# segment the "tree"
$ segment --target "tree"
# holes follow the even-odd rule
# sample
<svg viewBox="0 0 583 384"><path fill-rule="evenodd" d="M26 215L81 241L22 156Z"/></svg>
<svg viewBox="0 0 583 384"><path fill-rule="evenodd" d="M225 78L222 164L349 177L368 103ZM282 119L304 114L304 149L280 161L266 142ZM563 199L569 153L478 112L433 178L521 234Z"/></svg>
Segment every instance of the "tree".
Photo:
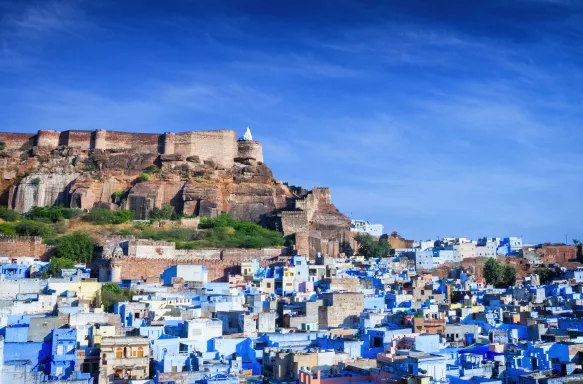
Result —
<svg viewBox="0 0 583 384"><path fill-rule="evenodd" d="M58 244L56 248L56 256L59 258L64 258L87 264L91 262L93 258L95 244L92 238L87 234L83 232L75 232L72 234L63 236L58 239Z"/></svg>
<svg viewBox="0 0 583 384"><path fill-rule="evenodd" d="M576 260L580 263L583 263L583 244L578 240L577 239L573 239L573 243L577 248Z"/></svg>
<svg viewBox="0 0 583 384"><path fill-rule="evenodd" d="M497 260L493 258L489 258L485 264L484 269L484 277L487 283L496 286L500 282L503 273L503 269L497 261Z"/></svg>
<svg viewBox="0 0 583 384"><path fill-rule="evenodd" d="M360 234L360 233L355 236L355 240L359 243L358 253L368 258L373 257L386 257L390 253L391 247L386 237L382 238L377 241L369 234Z"/></svg>
<svg viewBox="0 0 583 384"><path fill-rule="evenodd" d="M516 280L516 270L514 267L510 266L506 266L503 268L502 279L503 281L506 286L513 286Z"/></svg>
<svg viewBox="0 0 583 384"><path fill-rule="evenodd" d="M554 273L551 269L547 268L539 268L535 271L539 277L540 283L543 285L550 283L553 279L554 277Z"/></svg>
<svg viewBox="0 0 583 384"><path fill-rule="evenodd" d="M0 207L0 219L11 222L16 221L20 218L20 214L17 212L13 210L6 207Z"/></svg>
<svg viewBox="0 0 583 384"><path fill-rule="evenodd" d="M62 268L63 269L70 269L75 267L75 261L71 259L67 258L52 257L49 266L49 274L55 277L61 275Z"/></svg>
<svg viewBox="0 0 583 384"><path fill-rule="evenodd" d="M113 312L114 306L117 303L131 300L134 292L129 289L125 288L121 288L118 284L112 283L107 283L102 286L101 291L101 302L104 307L105 311L109 312Z"/></svg>

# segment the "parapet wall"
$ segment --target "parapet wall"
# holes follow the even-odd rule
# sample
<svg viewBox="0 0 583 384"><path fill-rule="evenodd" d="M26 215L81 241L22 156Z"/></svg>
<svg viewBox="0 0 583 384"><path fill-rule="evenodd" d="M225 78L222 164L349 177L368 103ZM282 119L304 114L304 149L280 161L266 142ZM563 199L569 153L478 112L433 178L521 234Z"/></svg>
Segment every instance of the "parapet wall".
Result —
<svg viewBox="0 0 583 384"><path fill-rule="evenodd" d="M15 257L31 257L38 258L44 261L48 259L48 255L50 250L46 245L42 243L42 237L10 236L2 236L0 239L0 256Z"/></svg>
<svg viewBox="0 0 583 384"><path fill-rule="evenodd" d="M309 231L309 224L308 215L306 211L284 211L281 215L282 229L285 237L286 236L296 233L301 233Z"/></svg>
<svg viewBox="0 0 583 384"><path fill-rule="evenodd" d="M117 259L111 259L112 267L118 271L119 275L115 275L121 280L144 280L150 278L158 278L168 267L178 265L202 265L207 269L208 281L227 281L229 275L240 274L241 267L241 263L247 260L254 259L258 259L262 267L282 262L282 249L251 249L247 250L233 249L227 249L222 251L218 250L201 250L185 251L177 250L177 257L171 258L129 257L124 257Z"/></svg>
<svg viewBox="0 0 583 384"><path fill-rule="evenodd" d="M0 132L0 142L4 143L7 149L19 149L27 145L34 145L36 135L33 134L15 133Z"/></svg>
<svg viewBox="0 0 583 384"><path fill-rule="evenodd" d="M62 132L45 130L40 130L36 136L35 144L42 148L55 148L59 146L67 146L85 151L94 150L124 150L141 153L179 154L185 156L198 156L202 160L213 160L217 165L228 168L232 166L235 158L254 158L259 162L263 162L262 147L261 142L247 141L237 141L235 130L194 131L178 133L149 134L100 130L94 131L66 131ZM9 143L11 147L20 147L29 141L35 135L15 134L2 134L0 140Z"/></svg>

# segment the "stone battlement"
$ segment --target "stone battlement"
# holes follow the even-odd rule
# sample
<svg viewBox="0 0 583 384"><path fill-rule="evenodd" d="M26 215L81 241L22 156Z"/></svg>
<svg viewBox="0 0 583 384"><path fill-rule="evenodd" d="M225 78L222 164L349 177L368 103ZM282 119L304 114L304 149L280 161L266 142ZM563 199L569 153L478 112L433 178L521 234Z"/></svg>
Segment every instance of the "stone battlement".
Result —
<svg viewBox="0 0 583 384"><path fill-rule="evenodd" d="M0 236L0 243L23 243L38 244L42 244L42 237L38 236Z"/></svg>
<svg viewBox="0 0 583 384"><path fill-rule="evenodd" d="M38 258L45 262L48 259L51 248L42 243L42 237L14 236L0 236L0 256L13 257L29 257Z"/></svg>
<svg viewBox="0 0 583 384"><path fill-rule="evenodd" d="M186 156L198 156L202 161L211 160L222 167L231 167L236 159L254 159L258 162L263 162L262 146L261 142L246 140L237 140L235 130L192 131L175 133L169 132L162 134L152 134L99 130L91 131L71 130L67 131L39 130L37 134L1 133L0 140L8 149L18 149L33 145L46 149L53 149L64 146L83 151L108 150L124 151L142 153L176 154Z"/></svg>

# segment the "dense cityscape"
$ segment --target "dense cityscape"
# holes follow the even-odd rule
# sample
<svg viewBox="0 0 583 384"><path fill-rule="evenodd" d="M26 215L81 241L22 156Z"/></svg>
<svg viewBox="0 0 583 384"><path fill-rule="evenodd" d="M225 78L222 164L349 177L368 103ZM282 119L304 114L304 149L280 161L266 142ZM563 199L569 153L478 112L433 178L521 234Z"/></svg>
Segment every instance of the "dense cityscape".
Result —
<svg viewBox="0 0 583 384"><path fill-rule="evenodd" d="M583 384L583 150L583 0L122 0L0 0L0 384Z"/></svg>
<svg viewBox="0 0 583 384"><path fill-rule="evenodd" d="M501 383L507 384L580 382L583 323L580 310L583 276L581 244L527 244L521 236L409 240L394 232L386 235L383 225L347 218L334 207L329 188L314 187L311 191L274 181L262 161L261 145L248 130L237 141L232 131L193 132L182 136L165 134L162 152L119 172L123 157L139 156L134 148L124 146L119 132L39 132L35 135L1 133L3 156L22 159L4 165L4 179L11 182L8 205L0 208L1 375L6 383L267 383L333 384L340 383ZM257 199L266 202L256 183L276 197L274 204L258 212ZM216 194L217 179L233 188L228 201ZM194 148L188 144L194 135L209 142ZM234 153L225 157L222 146L236 149ZM248 191L237 205L238 189ZM216 143L216 133L230 138ZM132 140L150 140L138 134Z"/></svg>

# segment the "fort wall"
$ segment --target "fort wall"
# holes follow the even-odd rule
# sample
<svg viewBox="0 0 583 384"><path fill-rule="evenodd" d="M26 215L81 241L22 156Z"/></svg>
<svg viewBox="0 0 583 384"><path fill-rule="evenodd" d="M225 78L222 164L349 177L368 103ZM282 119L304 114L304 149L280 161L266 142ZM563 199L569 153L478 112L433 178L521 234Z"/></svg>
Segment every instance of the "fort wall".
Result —
<svg viewBox="0 0 583 384"><path fill-rule="evenodd" d="M309 228L309 224L308 215L306 211L283 211L281 214L282 229L285 237L286 236L296 233L308 232Z"/></svg>
<svg viewBox="0 0 583 384"><path fill-rule="evenodd" d="M30 257L39 258L44 261L48 260L50 249L49 247L42 243L42 237L12 236L2 236L0 239L0 256L15 257Z"/></svg>
<svg viewBox="0 0 583 384"><path fill-rule="evenodd" d="M36 135L30 134L18 133L14 133L0 132L0 142L4 143L7 149L18 149L29 144L34 144Z"/></svg>
<svg viewBox="0 0 583 384"><path fill-rule="evenodd" d="M84 151L97 150L126 150L130 152L145 153L178 154L185 156L198 156L203 161L212 161L223 168L230 168L234 163L234 158L253 158L259 162L263 162L262 143L253 141L237 141L235 130L194 131L177 133L151 134L100 130L93 131L71 130L62 132L49 130L39 130L36 135L16 133L0 133L0 142L4 142L8 148L18 149L29 143L45 149L53 149L63 145Z"/></svg>
<svg viewBox="0 0 583 384"><path fill-rule="evenodd" d="M254 141L247 141L241 140L237 142L237 151L238 149L237 157L245 159L250 158L254 159L258 162L263 162L262 143Z"/></svg>
<svg viewBox="0 0 583 384"><path fill-rule="evenodd" d="M175 145L175 153L187 156L197 155L202 160L212 160L217 164L224 167L231 167L234 162L234 158L237 157L237 149L236 132L233 130L218 130L214 131L195 131L176 134Z"/></svg>
<svg viewBox="0 0 583 384"><path fill-rule="evenodd" d="M150 278L158 278L168 267L178 265L203 265L207 269L208 281L227 281L229 275L241 274L241 262L252 259L258 259L262 267L284 262L281 256L281 250L272 249L246 250L234 249L232 250L195 250L196 252L181 253L179 249L175 258L127 257L117 258L111 259L111 270L115 272L115 278L120 280L144 280ZM180 257L178 254L187 255L189 257ZM197 253L201 255L201 259L196 257Z"/></svg>

